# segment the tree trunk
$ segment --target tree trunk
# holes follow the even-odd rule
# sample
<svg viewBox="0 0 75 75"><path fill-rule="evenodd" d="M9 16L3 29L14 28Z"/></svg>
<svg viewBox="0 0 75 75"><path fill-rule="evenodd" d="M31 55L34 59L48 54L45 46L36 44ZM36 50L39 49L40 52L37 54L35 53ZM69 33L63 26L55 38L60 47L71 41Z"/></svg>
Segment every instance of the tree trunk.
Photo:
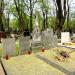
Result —
<svg viewBox="0 0 75 75"><path fill-rule="evenodd" d="M56 4L57 4L57 10L56 10L56 31L59 39L66 18L66 0L62 1L61 0L56 0ZM63 2L62 4L61 2ZM62 5L63 4L63 5ZM63 7L62 7L63 6Z"/></svg>
<svg viewBox="0 0 75 75"><path fill-rule="evenodd" d="M46 27L46 26L45 23L46 25L45 20L45 12L43 10L43 31Z"/></svg>
<svg viewBox="0 0 75 75"><path fill-rule="evenodd" d="M19 0L18 1L17 3L16 0L14 0L14 1L16 8L18 15L19 16L18 19L20 27L20 32L23 32L24 30L24 22L22 14L22 10L20 10Z"/></svg>
<svg viewBox="0 0 75 75"><path fill-rule="evenodd" d="M0 31L4 31L3 22L2 23L2 18L0 16Z"/></svg>
<svg viewBox="0 0 75 75"><path fill-rule="evenodd" d="M68 11L67 12L67 27L69 31L69 11L70 13L69 8L70 8L67 0Z"/></svg>
<svg viewBox="0 0 75 75"><path fill-rule="evenodd" d="M4 31L2 19L3 15L4 7L4 0L0 0L0 31Z"/></svg>
<svg viewBox="0 0 75 75"><path fill-rule="evenodd" d="M46 28L48 28L48 11L46 11Z"/></svg>
<svg viewBox="0 0 75 75"><path fill-rule="evenodd" d="M32 19L33 13L32 2L32 0L30 0L30 30L32 33L33 27Z"/></svg>

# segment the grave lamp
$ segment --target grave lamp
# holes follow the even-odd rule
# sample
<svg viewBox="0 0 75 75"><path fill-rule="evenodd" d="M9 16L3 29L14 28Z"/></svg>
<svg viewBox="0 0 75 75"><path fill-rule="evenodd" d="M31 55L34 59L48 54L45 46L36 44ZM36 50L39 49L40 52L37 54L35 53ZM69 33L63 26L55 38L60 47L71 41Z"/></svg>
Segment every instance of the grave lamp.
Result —
<svg viewBox="0 0 75 75"><path fill-rule="evenodd" d="M43 48L42 46L41 51L44 52L45 50L44 46Z"/></svg>
<svg viewBox="0 0 75 75"><path fill-rule="evenodd" d="M28 52L29 55L32 54L32 47L30 47L30 50Z"/></svg>
<svg viewBox="0 0 75 75"><path fill-rule="evenodd" d="M3 58L7 60L9 59L9 55L7 55Z"/></svg>

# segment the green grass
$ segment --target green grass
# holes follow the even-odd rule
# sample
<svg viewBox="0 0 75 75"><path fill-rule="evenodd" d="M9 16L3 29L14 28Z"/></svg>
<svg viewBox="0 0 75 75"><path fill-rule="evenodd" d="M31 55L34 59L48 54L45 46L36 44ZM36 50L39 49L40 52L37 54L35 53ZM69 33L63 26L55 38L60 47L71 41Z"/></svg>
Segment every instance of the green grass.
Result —
<svg viewBox="0 0 75 75"><path fill-rule="evenodd" d="M3 49L2 46L1 42L0 44L0 57L1 59Z"/></svg>

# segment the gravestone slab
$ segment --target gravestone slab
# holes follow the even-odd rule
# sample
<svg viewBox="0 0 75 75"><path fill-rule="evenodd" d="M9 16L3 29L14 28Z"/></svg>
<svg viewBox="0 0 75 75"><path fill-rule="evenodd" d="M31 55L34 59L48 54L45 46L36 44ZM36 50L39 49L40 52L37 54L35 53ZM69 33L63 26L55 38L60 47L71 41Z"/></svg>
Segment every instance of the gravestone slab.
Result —
<svg viewBox="0 0 75 75"><path fill-rule="evenodd" d="M57 37L57 35L53 35L52 47L57 47L58 42Z"/></svg>
<svg viewBox="0 0 75 75"><path fill-rule="evenodd" d="M13 57L7 61L8 60L2 59L1 60L6 71L7 75L66 75L66 74L60 71L53 67L41 60L34 56L36 55L34 53L30 55L22 55L15 57ZM12 63L12 61L13 61L13 62Z"/></svg>
<svg viewBox="0 0 75 75"><path fill-rule="evenodd" d="M51 48L53 43L54 38L53 35L53 31L50 29L48 29L42 32L42 42L43 46L47 49Z"/></svg>
<svg viewBox="0 0 75 75"><path fill-rule="evenodd" d="M70 43L71 41L70 37L70 33L68 32L62 32L61 35L61 43Z"/></svg>
<svg viewBox="0 0 75 75"><path fill-rule="evenodd" d="M73 38L75 38L75 33L73 33Z"/></svg>
<svg viewBox="0 0 75 75"><path fill-rule="evenodd" d="M29 36L23 37L25 36L21 36L20 38L19 36L19 42L20 50L20 54L24 54L26 51L30 50L30 37Z"/></svg>
<svg viewBox="0 0 75 75"><path fill-rule="evenodd" d="M2 39L3 47L4 51L3 49L3 56L9 55L10 56L14 56L16 53L16 48L15 39L13 38L5 38L7 39Z"/></svg>
<svg viewBox="0 0 75 75"><path fill-rule="evenodd" d="M42 60L49 64L55 68L63 72L68 75L75 75L75 57L74 59L75 51L74 54L73 53L70 57L70 58L64 60L66 61L61 61L57 59L56 58L57 54L55 50L54 49L50 50L52 49L48 50L47 49L44 53L38 52L40 53L36 53L36 57L37 57ZM65 50L65 48L61 48L62 50ZM71 50L67 49L66 48L66 52L68 50L69 51ZM59 55L59 57L60 57L60 56ZM59 48L59 49L60 49L60 48Z"/></svg>

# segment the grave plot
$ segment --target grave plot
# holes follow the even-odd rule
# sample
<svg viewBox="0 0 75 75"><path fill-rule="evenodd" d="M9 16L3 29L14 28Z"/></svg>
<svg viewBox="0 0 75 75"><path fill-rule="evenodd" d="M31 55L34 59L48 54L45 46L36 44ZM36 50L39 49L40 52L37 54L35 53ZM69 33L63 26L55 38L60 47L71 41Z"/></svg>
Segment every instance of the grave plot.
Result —
<svg viewBox="0 0 75 75"><path fill-rule="evenodd" d="M61 35L61 41L62 45L64 43L70 43L71 42L70 33L68 32L62 32Z"/></svg>
<svg viewBox="0 0 75 75"><path fill-rule="evenodd" d="M16 48L15 39L13 38L7 38L2 40L3 48L3 54L2 55L3 57L8 56L15 56L16 54Z"/></svg>
<svg viewBox="0 0 75 75"><path fill-rule="evenodd" d="M57 35L55 35L53 34L53 30L48 28L47 29L47 30L42 31L42 44L46 49L50 49L50 48L58 46L57 45Z"/></svg>
<svg viewBox="0 0 75 75"><path fill-rule="evenodd" d="M75 34L74 32L72 37L75 38Z"/></svg>
<svg viewBox="0 0 75 75"><path fill-rule="evenodd" d="M75 50L75 43L66 43L63 45L59 45L63 47L64 47Z"/></svg>
<svg viewBox="0 0 75 75"><path fill-rule="evenodd" d="M22 54L20 55L27 53L25 52L30 50L30 37L29 36L23 37L25 36L21 36L20 38L19 36L19 44L20 50L19 54Z"/></svg>
<svg viewBox="0 0 75 75"><path fill-rule="evenodd" d="M36 55L33 54L31 55L24 55L10 58L9 60L1 59L4 66L5 70L7 74L8 75L66 75L66 74L62 72L57 69L54 68L48 64L41 60L34 56Z"/></svg>
<svg viewBox="0 0 75 75"><path fill-rule="evenodd" d="M56 48L49 50L44 51L46 52L37 53L36 56L41 59L47 63L51 65L55 68L67 74L68 75L75 75L75 57L74 59L75 55L75 52L71 53L70 51L72 51L66 48L63 48L59 47L61 48ZM58 52L61 52L59 51L64 52L62 55ZM69 53L71 54L68 54ZM65 55L64 56L64 54L65 54ZM68 55L69 55L69 56L68 57ZM65 57L65 58L64 59L64 57Z"/></svg>
<svg viewBox="0 0 75 75"><path fill-rule="evenodd" d="M68 32L61 32L61 43L58 43L58 45L72 49L75 49L75 45L74 40L71 40L70 33Z"/></svg>

